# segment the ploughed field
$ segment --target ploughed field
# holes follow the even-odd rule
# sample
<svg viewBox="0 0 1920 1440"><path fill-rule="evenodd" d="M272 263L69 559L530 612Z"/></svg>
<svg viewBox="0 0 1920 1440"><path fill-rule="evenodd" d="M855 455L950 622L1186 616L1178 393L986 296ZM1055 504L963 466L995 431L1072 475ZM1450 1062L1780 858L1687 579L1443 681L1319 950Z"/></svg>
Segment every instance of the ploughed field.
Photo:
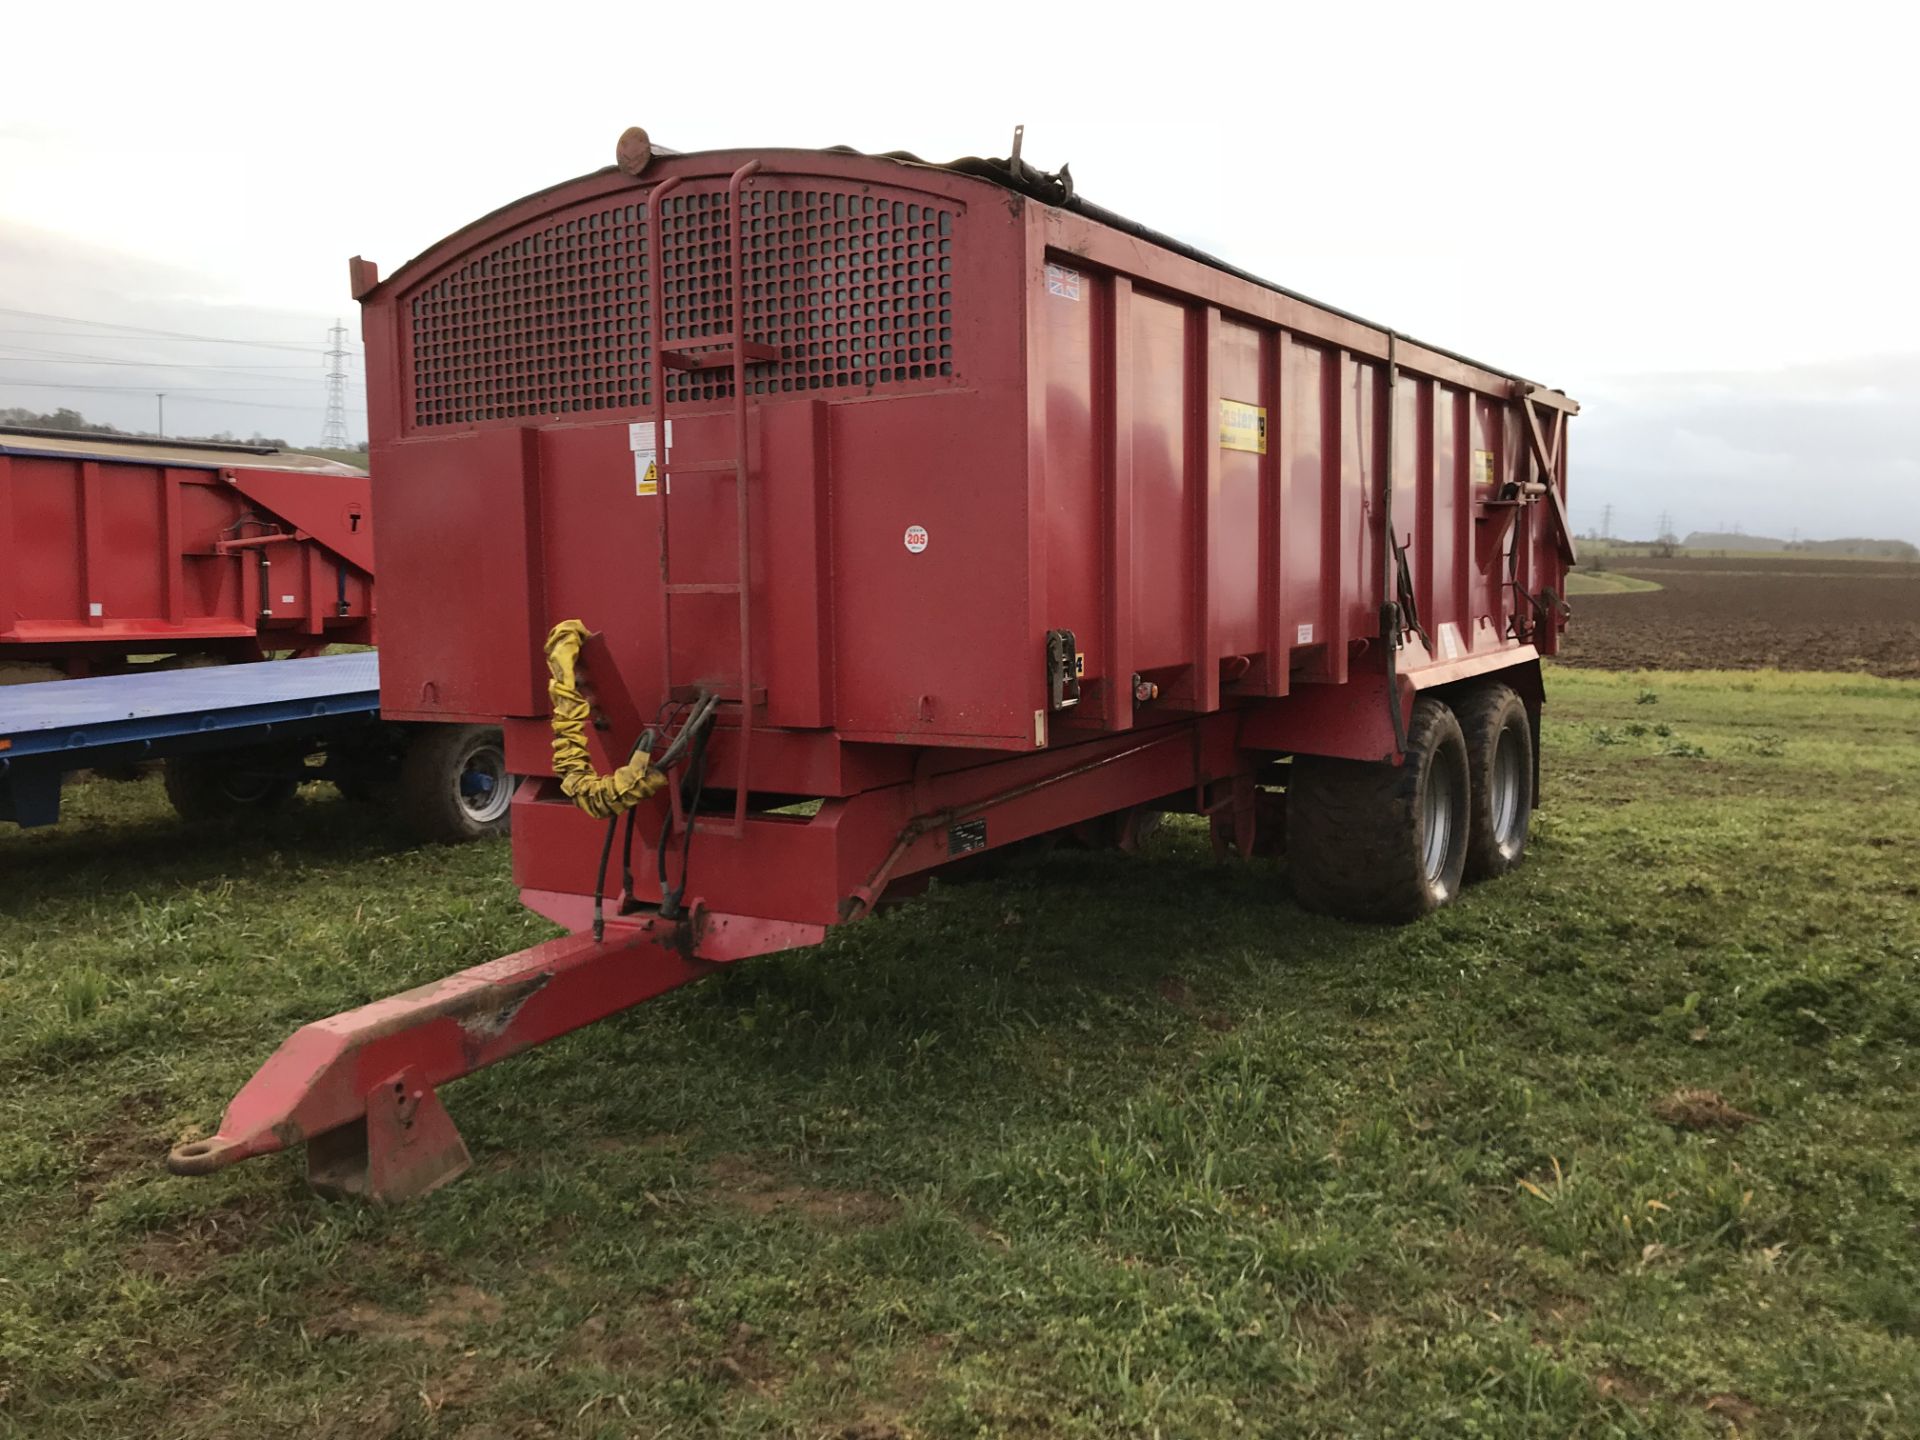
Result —
<svg viewBox="0 0 1920 1440"><path fill-rule="evenodd" d="M316 1199L287 1155L194 1181L160 1165L296 1024L536 942L551 932L516 904L505 843L414 850L354 804L316 796L263 828L191 828L173 820L155 782L80 786L63 827L0 839L0 1436L511 1440L521 1437L1511 1437L1909 1437L1920 1425L1920 809L1920 682L1772 673L1614 674L1552 667L1543 748L1549 802L1522 870L1403 930L1338 923L1299 910L1278 861L1217 864L1198 825L1168 824L1139 856L1058 852L993 879L943 885L802 955L760 958L446 1089L476 1169L420 1204L389 1210Z"/></svg>
<svg viewBox="0 0 1920 1440"><path fill-rule="evenodd" d="M1640 557L1618 559L1596 578L1617 575L1656 582L1660 590L1576 594L1561 659L1571 664L1606 668L1739 669L1773 668L1800 671L1852 671L1890 677L1920 677L1920 565L1904 562L1753 556L1680 555L1668 560Z"/></svg>

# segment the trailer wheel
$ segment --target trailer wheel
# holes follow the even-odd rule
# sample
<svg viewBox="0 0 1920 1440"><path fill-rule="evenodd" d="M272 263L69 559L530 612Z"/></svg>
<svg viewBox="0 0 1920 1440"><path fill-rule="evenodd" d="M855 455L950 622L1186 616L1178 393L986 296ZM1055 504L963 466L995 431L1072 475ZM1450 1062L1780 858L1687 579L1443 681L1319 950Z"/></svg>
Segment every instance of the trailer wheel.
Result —
<svg viewBox="0 0 1920 1440"><path fill-rule="evenodd" d="M243 813L261 813L278 808L294 795L298 782L282 775L249 771L244 754L212 752L171 756L164 761L164 787L170 803L182 818L194 822L214 821Z"/></svg>
<svg viewBox="0 0 1920 1440"><path fill-rule="evenodd" d="M1470 776L1465 738L1453 711L1435 698L1417 699L1402 766L1298 755L1292 762L1286 809L1289 864L1297 897L1310 909L1353 919L1405 923L1450 903L1460 888L1467 853L1470 818Z"/></svg>
<svg viewBox="0 0 1920 1440"><path fill-rule="evenodd" d="M1465 739L1471 782L1471 818L1465 876L1469 882L1505 875L1520 863L1527 844L1532 810L1533 762L1532 728L1525 704L1514 690L1504 684L1494 683L1472 688L1456 697L1453 706Z"/></svg>
<svg viewBox="0 0 1920 1440"><path fill-rule="evenodd" d="M501 729L475 725L429 724L415 728L400 766L398 796L402 819L421 839L432 842L461 843L506 833L510 825L511 802L516 782L506 767Z"/></svg>

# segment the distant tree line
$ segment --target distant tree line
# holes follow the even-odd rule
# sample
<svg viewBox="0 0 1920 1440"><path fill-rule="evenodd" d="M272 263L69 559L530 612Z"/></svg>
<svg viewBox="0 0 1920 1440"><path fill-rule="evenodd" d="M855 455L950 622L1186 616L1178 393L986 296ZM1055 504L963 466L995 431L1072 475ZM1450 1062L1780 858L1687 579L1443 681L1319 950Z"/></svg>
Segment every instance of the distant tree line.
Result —
<svg viewBox="0 0 1920 1440"><path fill-rule="evenodd" d="M1846 537L1827 540L1787 539L1730 532L1696 532L1688 533L1683 543L1685 549L1760 553L1793 553L1860 558L1908 560L1920 559L1920 548L1903 540L1862 537Z"/></svg>
<svg viewBox="0 0 1920 1440"><path fill-rule="evenodd" d="M147 438L143 432L126 431L110 424L88 421L80 412L64 407L44 413L20 407L0 408L0 426L71 431L79 433ZM240 437L227 430L211 435L170 435L165 438L182 442L240 443L265 447L290 448L285 438L265 436L256 431L251 436Z"/></svg>

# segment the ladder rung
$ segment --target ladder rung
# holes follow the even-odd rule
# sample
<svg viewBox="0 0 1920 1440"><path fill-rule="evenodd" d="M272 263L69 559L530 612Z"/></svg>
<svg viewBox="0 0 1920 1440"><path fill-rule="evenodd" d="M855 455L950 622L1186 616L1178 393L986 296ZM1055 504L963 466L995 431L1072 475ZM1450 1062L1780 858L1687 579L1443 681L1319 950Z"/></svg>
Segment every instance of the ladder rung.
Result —
<svg viewBox="0 0 1920 1440"><path fill-rule="evenodd" d="M735 362L734 349L704 351L698 354L682 350L667 350L662 353L662 362L669 369L689 371L731 367ZM779 360L783 357L778 347L754 342L746 342L738 347L744 354L747 363L765 363ZM735 345L734 336L702 337L703 343L730 346Z"/></svg>
<svg viewBox="0 0 1920 1440"><path fill-rule="evenodd" d="M741 588L737 582L716 582L712 583L678 583L668 584L663 588L668 595L692 594L738 594Z"/></svg>

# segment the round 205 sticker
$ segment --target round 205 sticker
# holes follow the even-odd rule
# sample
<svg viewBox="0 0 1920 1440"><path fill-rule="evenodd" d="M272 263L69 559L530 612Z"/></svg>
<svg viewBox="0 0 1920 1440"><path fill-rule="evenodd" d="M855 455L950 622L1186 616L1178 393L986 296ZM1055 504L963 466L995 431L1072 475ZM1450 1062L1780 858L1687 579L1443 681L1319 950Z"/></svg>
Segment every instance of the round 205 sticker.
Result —
<svg viewBox="0 0 1920 1440"><path fill-rule="evenodd" d="M928 547L930 539L929 533L925 527L917 524L906 528L904 536L904 546L910 553L917 554L924 552Z"/></svg>

